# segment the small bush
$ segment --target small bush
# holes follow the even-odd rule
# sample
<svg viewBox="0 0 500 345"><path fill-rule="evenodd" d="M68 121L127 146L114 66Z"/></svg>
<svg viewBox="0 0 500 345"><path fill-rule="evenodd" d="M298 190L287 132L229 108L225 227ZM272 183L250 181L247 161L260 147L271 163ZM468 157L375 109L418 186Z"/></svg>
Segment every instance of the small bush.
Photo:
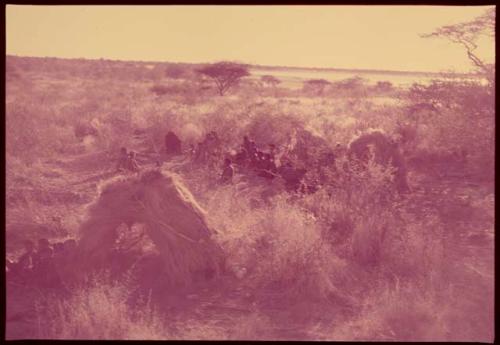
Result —
<svg viewBox="0 0 500 345"><path fill-rule="evenodd" d="M466 166L467 170L477 175L484 175L491 180L492 175L484 172L493 172L494 122L494 99L491 88L492 87L470 82L443 82L435 81L427 86L415 84L409 91L407 96L410 104L431 104L436 110L430 114L420 112L416 136L418 143L418 149L426 149L438 152L446 152L450 154L457 152L463 152L467 153Z"/></svg>
<svg viewBox="0 0 500 345"><path fill-rule="evenodd" d="M174 79L181 79L186 77L187 73L186 68L176 65L170 65L166 67L164 73L166 77Z"/></svg>

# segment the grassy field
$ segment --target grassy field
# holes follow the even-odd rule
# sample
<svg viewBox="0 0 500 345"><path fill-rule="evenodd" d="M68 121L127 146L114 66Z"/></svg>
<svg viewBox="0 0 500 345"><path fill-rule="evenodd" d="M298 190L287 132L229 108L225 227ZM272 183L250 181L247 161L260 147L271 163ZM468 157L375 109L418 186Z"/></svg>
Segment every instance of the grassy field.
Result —
<svg viewBox="0 0 500 345"><path fill-rule="evenodd" d="M112 175L121 146L140 152L159 153L167 130L176 132L186 148L201 141L208 132L216 130L227 153L238 148L246 134L265 150L270 142L282 149L294 144L304 155L294 163L307 168L306 180L314 180L322 173L327 181L316 193L297 196L285 192L280 184L237 173L232 185L217 185L223 155L207 165L193 164L188 154L163 164L162 169L177 172L206 211L210 226L218 230L217 240L227 255L230 274L224 280L187 291L174 291L168 299L159 290L130 303L134 283L98 276L66 295L36 294L28 287L7 286L7 338L111 339L232 339L493 341L494 249L494 86L469 81L439 82L405 88L369 85L357 80L333 84L321 92L306 88L268 87L254 80L244 81L221 97L208 81L198 78L192 65L153 64L149 67L129 62L8 58L6 91L7 257L14 259L19 255L23 238L58 240L76 237L87 207L98 195L98 186ZM321 167L321 152L339 145L347 147L357 136L379 130L396 142L407 164L410 192L402 196L393 192L390 169L372 163L367 171L340 175ZM433 110L421 105L434 104Z"/></svg>

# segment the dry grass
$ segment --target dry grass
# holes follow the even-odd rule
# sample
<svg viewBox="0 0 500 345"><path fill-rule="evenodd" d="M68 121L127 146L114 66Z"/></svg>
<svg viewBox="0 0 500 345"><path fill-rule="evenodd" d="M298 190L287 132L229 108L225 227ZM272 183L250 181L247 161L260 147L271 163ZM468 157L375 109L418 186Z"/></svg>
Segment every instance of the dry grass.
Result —
<svg viewBox="0 0 500 345"><path fill-rule="evenodd" d="M93 340L116 339L167 339L171 337L167 327L164 322L164 317L160 315L148 301L139 308L131 308L127 302L128 295L127 286L122 283L111 282L105 278L101 277L89 281L84 285L75 290L68 299L49 299L48 315L42 315L38 317L47 317L48 321L40 330L40 338L51 339L78 339Z"/></svg>
<svg viewBox="0 0 500 345"><path fill-rule="evenodd" d="M405 199L391 193L392 170L371 162L366 170L342 173L343 162L337 162L337 173L329 172L331 185L314 194L300 198L289 196L278 180L271 183L238 177L232 186L216 186L214 170L188 165L180 171L195 196L207 211L209 226L218 230L217 240L226 252L228 269L256 295L279 289L284 309L303 303L320 303L324 309L325 326L310 333L323 340L492 340L492 279L454 266L467 260L459 255L455 262L449 257L459 252L446 241L453 235L455 223L441 214L434 195L424 200L410 193ZM420 114L417 120L407 114L408 92L391 91L394 103L376 104L368 87L335 98L327 93L322 97L305 94L302 90L262 90L249 82L225 97L213 97L210 92L201 92L197 81L143 76L131 77L126 84L109 76L101 79L79 75L71 79L49 73L24 72L16 69L16 77L7 81L7 195L19 195L17 189L24 187L55 201L51 188L69 190L67 183L83 179L77 172L102 169L110 158L97 158L92 155L99 151L114 152L121 146L131 146L134 129L147 129L148 136L157 148L161 147L163 134L168 130L176 132L186 145L200 142L208 131L216 130L227 149L238 149L243 135L248 134L264 147L271 141L281 147L289 145L292 131L306 129L318 138L304 145L309 157L303 165L312 166L317 162L316 146L333 147L337 142L346 145L362 133L377 130L398 141L405 130L413 132L402 145L406 156L416 162L427 153L448 157L465 148L469 153L463 166L455 165L451 158L442 158L442 163L462 173L492 172L494 111L476 100L464 97L472 92L482 97L484 89L468 85L444 85L452 107L440 109L439 115ZM68 299L53 300L49 327L43 330L40 337L65 339L257 339L270 321L264 310L233 321L230 327L210 318L170 321L147 302L137 309L129 307L127 286L101 281L76 289ZM44 223L50 210L28 193L26 200L9 204L8 219L26 218ZM492 227L492 193L472 199L471 204L485 214L484 228ZM76 216L86 202L83 198L70 211L59 201L53 202L67 223L77 227L79 220ZM48 158L60 161L87 152L89 158L78 156L81 163L67 162L57 168L47 163ZM156 96L150 89L160 84L168 95ZM81 136L89 126L97 128L97 137ZM347 306L351 315L334 316L340 306ZM461 227L470 232L477 230L473 219ZM431 175L431 166L421 165L421 172ZM420 187L410 174L409 187ZM44 173L61 174L64 178L46 177ZM84 190L90 193L96 187L89 183ZM303 315L313 315L304 307ZM489 182L492 176L483 174Z"/></svg>

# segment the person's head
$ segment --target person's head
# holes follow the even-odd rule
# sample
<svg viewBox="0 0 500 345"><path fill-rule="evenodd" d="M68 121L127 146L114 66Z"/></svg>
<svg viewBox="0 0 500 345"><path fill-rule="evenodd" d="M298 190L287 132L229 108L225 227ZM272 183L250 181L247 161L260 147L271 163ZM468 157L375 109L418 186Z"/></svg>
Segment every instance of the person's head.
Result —
<svg viewBox="0 0 500 345"><path fill-rule="evenodd" d="M122 153L120 154L126 155L127 153L127 149L125 147L121 147L120 152Z"/></svg>
<svg viewBox="0 0 500 345"><path fill-rule="evenodd" d="M39 249L45 249L49 247L49 243L48 239L44 238L40 238L42 239L39 239L38 244Z"/></svg>
<svg viewBox="0 0 500 345"><path fill-rule="evenodd" d="M129 155L131 158L135 158L136 157L136 153L134 151L130 151L129 154Z"/></svg>
<svg viewBox="0 0 500 345"><path fill-rule="evenodd" d="M23 241L23 243L24 246L26 251L29 252L33 252L34 248L34 243L30 240L27 240Z"/></svg>
<svg viewBox="0 0 500 345"><path fill-rule="evenodd" d="M247 142L249 141L249 139L247 135L246 134L243 138L244 141Z"/></svg>
<svg viewBox="0 0 500 345"><path fill-rule="evenodd" d="M225 166L227 166L231 164L232 163L230 159L229 158L225 158L224 163Z"/></svg>

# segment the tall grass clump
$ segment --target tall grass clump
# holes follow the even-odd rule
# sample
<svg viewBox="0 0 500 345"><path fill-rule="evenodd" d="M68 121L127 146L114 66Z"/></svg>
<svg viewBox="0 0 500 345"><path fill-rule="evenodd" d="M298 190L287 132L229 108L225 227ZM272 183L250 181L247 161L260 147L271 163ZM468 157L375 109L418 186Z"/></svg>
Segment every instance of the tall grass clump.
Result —
<svg viewBox="0 0 500 345"><path fill-rule="evenodd" d="M240 274L254 289L261 290L272 289L283 292L284 296L293 300L300 298L324 299L332 296L336 291L333 280L340 280L345 263L332 252L329 244L323 240L318 222L313 215L292 202L286 195L278 193L263 200L261 193L245 189L239 190L235 187L229 187L212 194L208 199L208 212L210 221L220 232L218 239L228 254L228 266L238 275L243 267L246 274Z"/></svg>
<svg viewBox="0 0 500 345"><path fill-rule="evenodd" d="M322 338L330 340L389 341L444 341L448 339L449 332L445 320L447 309L446 305L431 291L424 291L413 285L398 285L394 286L386 286L371 291L367 296L358 312L357 316L339 325L334 326L331 333L323 334Z"/></svg>
<svg viewBox="0 0 500 345"><path fill-rule="evenodd" d="M473 341L492 342L494 336L493 331L493 308L485 301L493 298L492 287L483 286L483 291L476 291L477 285L482 286L483 282L466 286L457 285L446 280L446 276L442 272L433 279L408 281L403 279L397 279L391 283L387 280L377 287L368 291L356 315L347 319L342 324L334 325L326 328L320 338L331 340L420 341ZM464 277L468 274L462 270L458 273ZM450 263L446 263L449 269Z"/></svg>
<svg viewBox="0 0 500 345"><path fill-rule="evenodd" d="M133 308L128 302L128 288L126 282L112 281L104 277L94 277L71 292L70 296L66 298L48 297L44 304L48 305L45 315L37 315L45 320L45 324L39 330L40 338L57 339L86 339L90 340L107 339L167 339L171 336L159 312L151 305L150 300L146 298L144 302Z"/></svg>

